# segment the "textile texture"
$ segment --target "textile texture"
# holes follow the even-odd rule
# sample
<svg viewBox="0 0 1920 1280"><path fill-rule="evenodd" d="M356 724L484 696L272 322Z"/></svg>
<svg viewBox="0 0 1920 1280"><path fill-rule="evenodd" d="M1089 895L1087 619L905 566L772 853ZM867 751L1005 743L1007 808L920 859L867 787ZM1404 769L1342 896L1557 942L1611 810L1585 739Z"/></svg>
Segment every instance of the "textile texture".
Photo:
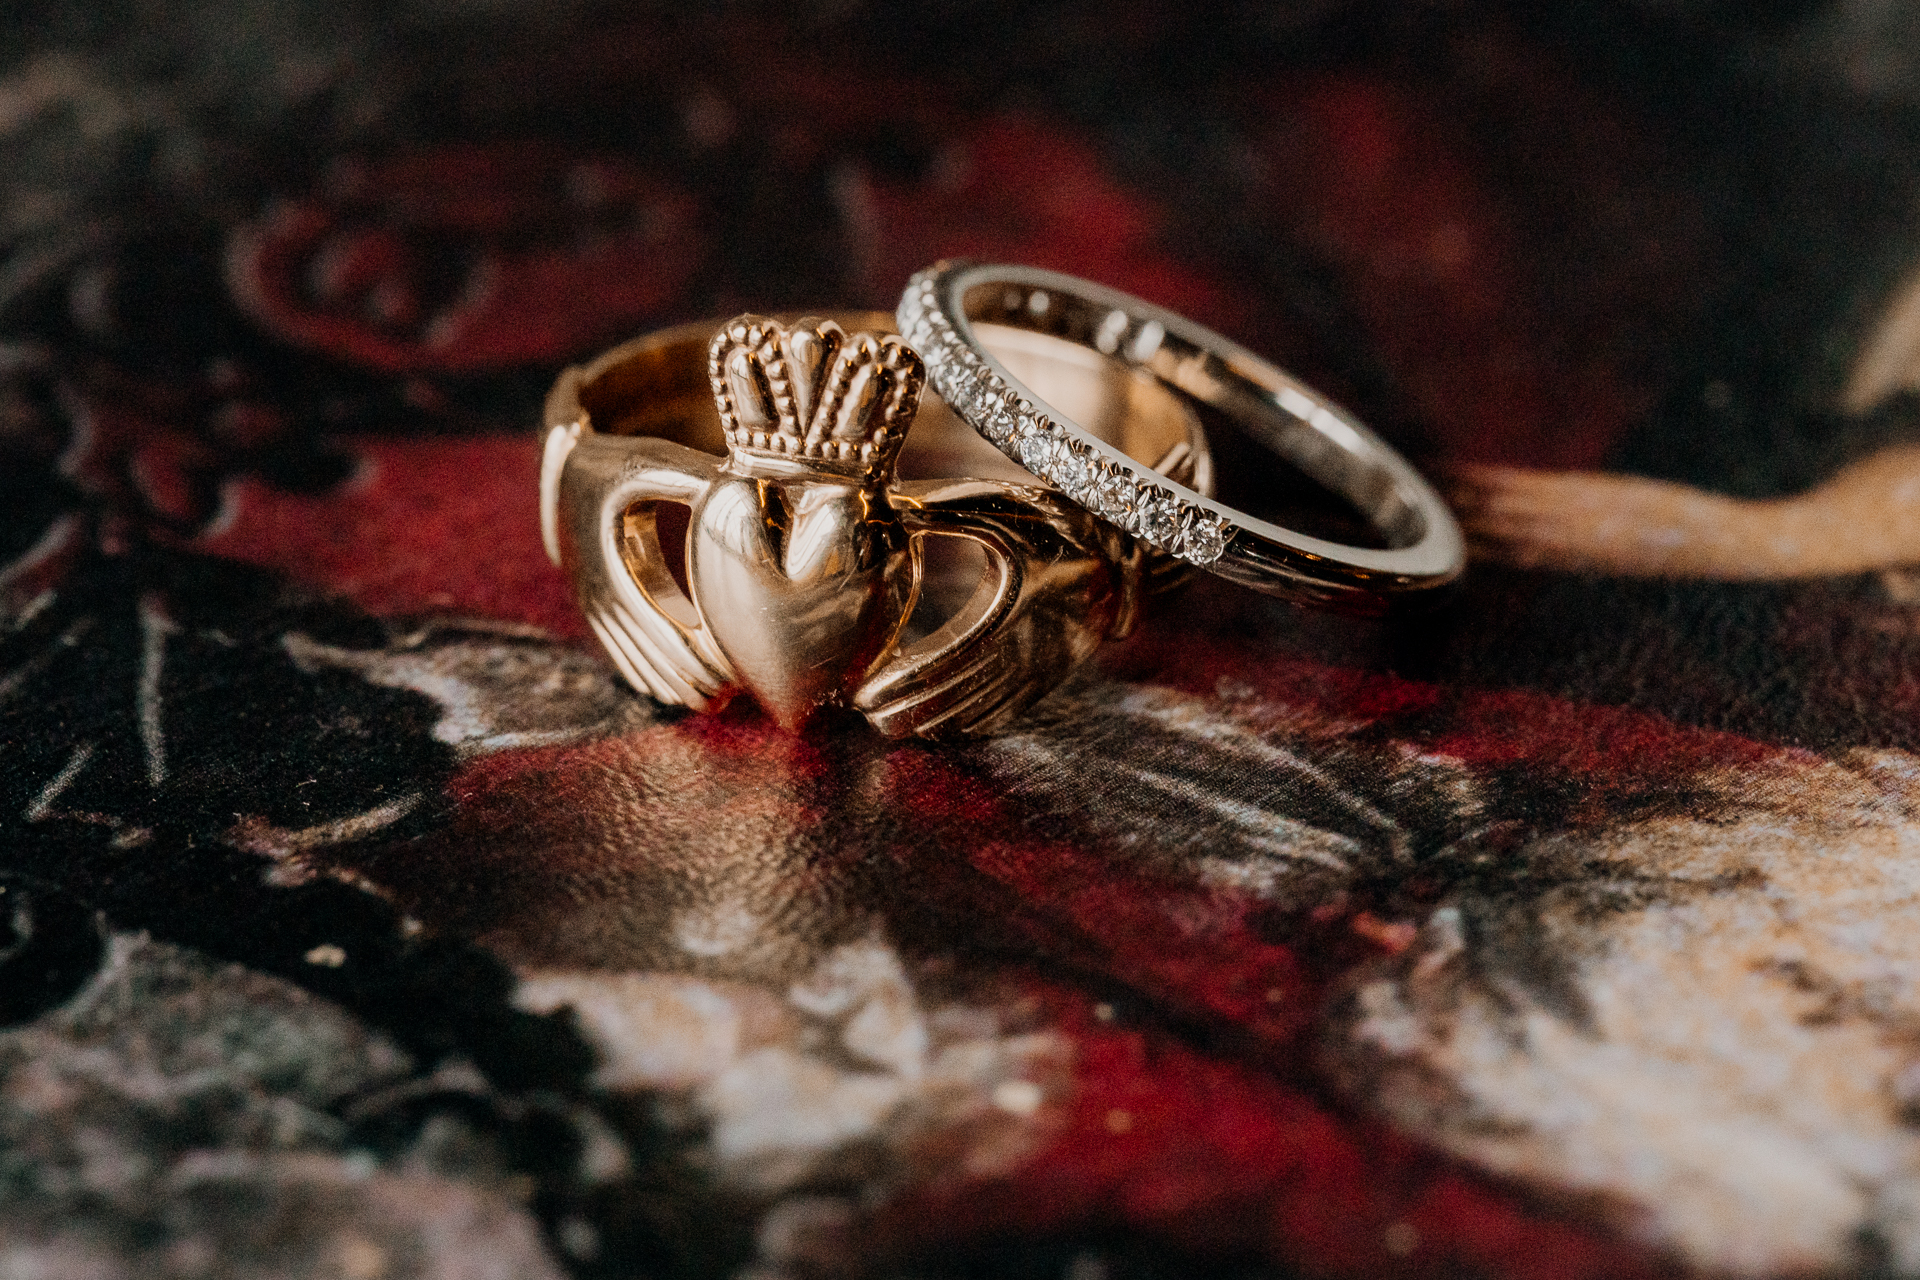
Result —
<svg viewBox="0 0 1920 1280"><path fill-rule="evenodd" d="M0 1277L1163 1278L1920 1275L1920 457L1912 431L1920 365L1920 27L1899 4L1002 4L641 7L28 1L0 22ZM560 368L655 326L732 313L893 306L910 272L955 255L1055 267L1143 296L1229 334L1348 404L1441 483L1469 526L1474 562L1443 608L1374 620L1325 616L1200 576L1004 735L956 745L884 741L855 718L784 734L742 697L710 716L659 706L619 682L541 546L539 403ZM1292 482L1216 423L1226 493L1258 503Z"/></svg>

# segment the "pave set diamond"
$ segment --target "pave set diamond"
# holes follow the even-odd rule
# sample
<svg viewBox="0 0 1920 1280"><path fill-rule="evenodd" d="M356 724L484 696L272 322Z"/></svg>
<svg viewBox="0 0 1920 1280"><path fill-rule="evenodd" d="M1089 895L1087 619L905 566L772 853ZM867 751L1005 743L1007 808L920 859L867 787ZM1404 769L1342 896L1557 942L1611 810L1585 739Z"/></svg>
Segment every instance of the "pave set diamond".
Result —
<svg viewBox="0 0 1920 1280"><path fill-rule="evenodd" d="M1182 499L1074 439L1014 391L969 345L961 340L937 303L931 273L914 276L896 314L899 331L925 361L930 380L951 408L1005 454L1083 506L1161 550L1200 566L1210 564L1223 554L1230 529L1225 521L1212 511Z"/></svg>

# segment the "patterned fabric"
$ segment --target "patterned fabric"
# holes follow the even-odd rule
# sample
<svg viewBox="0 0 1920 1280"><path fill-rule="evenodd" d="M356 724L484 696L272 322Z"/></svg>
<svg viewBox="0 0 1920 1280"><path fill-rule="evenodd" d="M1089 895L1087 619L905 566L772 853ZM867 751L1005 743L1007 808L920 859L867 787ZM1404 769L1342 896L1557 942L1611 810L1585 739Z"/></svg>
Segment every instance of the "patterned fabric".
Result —
<svg viewBox="0 0 1920 1280"><path fill-rule="evenodd" d="M909 272L948 254L1022 261L1094 277L1217 326L1341 397L1486 512L1551 471L1621 467L1751 499L1800 490L1906 437L1901 396L1850 412L1821 378L1863 297L1894 293L1910 247L1899 218L1850 226L1845 269L1791 276L1827 244L1794 234L1844 171L1859 202L1897 204L1914 124L1904 27L1875 7L1778 6L1736 28L1721 5L1570 5L1553 18L1479 6L954 6L917 18L858 5L650 16L555 5L398 10L221 2L158 20L143 7L27 5L12 19L0 90L0 1270L5 1277L1264 1277L1920 1274L1920 629L1893 497L1836 516L1887 536L1858 572L1693 572L1540 550L1599 537L1591 475L1517 525L1476 524L1491 550L1443 613L1357 623L1198 580L1007 735L958 747L884 742L855 721L788 737L742 699L712 717L659 708L617 682L540 547L537 406L558 366L655 325L738 310L891 305ZM1758 93L1826 168L1783 177L1711 127L1710 91ZM1278 474L1229 437L1220 443L1227 492L1271 500Z"/></svg>

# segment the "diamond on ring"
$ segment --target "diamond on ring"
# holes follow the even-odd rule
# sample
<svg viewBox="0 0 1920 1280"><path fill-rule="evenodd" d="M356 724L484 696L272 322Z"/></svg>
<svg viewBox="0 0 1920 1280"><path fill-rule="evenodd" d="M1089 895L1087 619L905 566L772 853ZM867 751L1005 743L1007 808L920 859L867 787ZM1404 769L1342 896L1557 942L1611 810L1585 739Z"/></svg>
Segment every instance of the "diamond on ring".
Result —
<svg viewBox="0 0 1920 1280"><path fill-rule="evenodd" d="M1170 550L1180 532L1180 513L1178 505L1165 491L1150 486L1142 492L1132 520L1132 531L1161 550Z"/></svg>
<svg viewBox="0 0 1920 1280"><path fill-rule="evenodd" d="M1052 479L1071 496L1078 497L1085 489L1091 476L1092 466L1090 459L1070 442L1062 441L1053 460Z"/></svg>
<svg viewBox="0 0 1920 1280"><path fill-rule="evenodd" d="M1101 473L1093 482L1089 492L1095 510L1125 528L1131 519L1134 487L1131 477L1114 468Z"/></svg>
<svg viewBox="0 0 1920 1280"><path fill-rule="evenodd" d="M1057 453L1062 447L1061 443L1045 432L1030 430L1020 438L1017 446L1020 461L1027 470L1044 479L1052 479ZM1020 424L1025 428L1031 420L1027 419Z"/></svg>
<svg viewBox="0 0 1920 1280"><path fill-rule="evenodd" d="M1015 439L1018 433L1018 418L1012 407L1001 401L993 403L981 420L981 430L992 441L1003 446Z"/></svg>
<svg viewBox="0 0 1920 1280"><path fill-rule="evenodd" d="M1226 540L1224 522L1217 516L1202 508L1189 506L1187 526L1182 532L1174 549L1175 553L1195 564L1204 566L1218 560L1224 551Z"/></svg>

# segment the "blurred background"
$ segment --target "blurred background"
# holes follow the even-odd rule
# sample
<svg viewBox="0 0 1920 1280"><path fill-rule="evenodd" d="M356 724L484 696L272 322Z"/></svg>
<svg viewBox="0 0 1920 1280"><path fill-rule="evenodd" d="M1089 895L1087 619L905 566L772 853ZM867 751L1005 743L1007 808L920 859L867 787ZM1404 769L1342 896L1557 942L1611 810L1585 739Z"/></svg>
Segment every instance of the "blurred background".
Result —
<svg viewBox="0 0 1920 1280"><path fill-rule="evenodd" d="M940 255L1000 256L1080 272L1180 308L1327 383L1414 452L1549 468L1610 465L1756 495L1799 488L1863 446L1853 436L1902 384L1856 370L1913 263L1918 25L1898 3L1407 3L672 6L33 3L6 13L4 329L195 395L207 413L187 452L298 472L314 425L403 430L524 426L555 365L652 324L746 307L891 304L908 272ZM192 524L201 469L185 463L173 496L143 495L156 515ZM50 500L11 466L14 501Z"/></svg>

